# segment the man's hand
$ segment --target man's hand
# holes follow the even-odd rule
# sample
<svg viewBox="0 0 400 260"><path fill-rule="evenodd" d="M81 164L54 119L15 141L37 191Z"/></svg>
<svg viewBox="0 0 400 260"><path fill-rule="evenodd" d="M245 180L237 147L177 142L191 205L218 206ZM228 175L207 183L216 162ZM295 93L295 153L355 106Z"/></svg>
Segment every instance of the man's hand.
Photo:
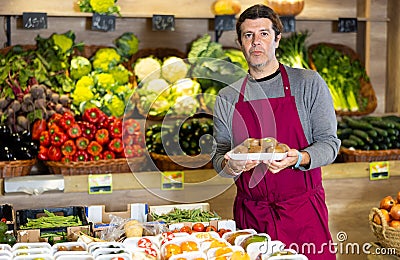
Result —
<svg viewBox="0 0 400 260"><path fill-rule="evenodd" d="M271 160L267 160L263 161L267 166L269 171L272 173L277 173L286 168L294 166L297 162L299 158L299 151L295 149L290 149L287 154L287 157L279 161ZM303 165L309 163L309 156L307 152L301 152L303 156L302 160L299 165Z"/></svg>
<svg viewBox="0 0 400 260"><path fill-rule="evenodd" d="M261 161L255 160L234 160L230 158L228 154L225 154L224 159L225 157L225 162L226 172L227 172L232 175L236 176L241 174L244 171L248 171L257 166L260 162Z"/></svg>

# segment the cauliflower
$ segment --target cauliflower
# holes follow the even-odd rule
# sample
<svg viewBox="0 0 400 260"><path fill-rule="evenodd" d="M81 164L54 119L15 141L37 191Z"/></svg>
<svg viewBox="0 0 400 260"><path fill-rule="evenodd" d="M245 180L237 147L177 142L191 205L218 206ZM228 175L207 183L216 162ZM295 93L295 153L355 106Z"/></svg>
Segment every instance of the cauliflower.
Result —
<svg viewBox="0 0 400 260"><path fill-rule="evenodd" d="M175 103L172 108L173 108L174 113L178 115L186 115L190 116L196 113L200 105L199 101L197 100L195 96L179 96L178 98L177 96Z"/></svg>
<svg viewBox="0 0 400 260"><path fill-rule="evenodd" d="M56 33L52 34L51 38L53 41L55 46L59 48L59 51L60 49L62 53L67 53L72 48L74 43L72 39L66 35L64 34L59 34Z"/></svg>
<svg viewBox="0 0 400 260"><path fill-rule="evenodd" d="M130 77L132 73L125 68L122 64L119 64L118 66L111 68L109 72L114 78L117 83L122 85L128 83L129 81L129 77Z"/></svg>
<svg viewBox="0 0 400 260"><path fill-rule="evenodd" d="M119 96L113 95L108 99L108 97L105 97L106 102L105 105L110 112L111 116L120 117L122 117L124 113L125 109L125 102L118 97Z"/></svg>
<svg viewBox="0 0 400 260"><path fill-rule="evenodd" d="M93 99L94 98L94 94L91 90L90 87L86 87L82 86L80 87L76 87L74 91L71 94L71 95L73 102L74 105L78 106L83 102L89 101Z"/></svg>
<svg viewBox="0 0 400 260"><path fill-rule="evenodd" d="M154 116L164 116L170 108L170 104L169 100L165 97L153 93L146 96L141 96L139 102L142 107L149 115Z"/></svg>
<svg viewBox="0 0 400 260"><path fill-rule="evenodd" d="M134 65L133 70L134 68L134 74L136 75L138 82L144 82L144 80L149 81L153 79L157 79L160 78L161 74L161 61L158 59L151 56L147 57L138 59Z"/></svg>
<svg viewBox="0 0 400 260"><path fill-rule="evenodd" d="M168 97L170 94L170 85L163 79L154 79L150 81L145 83L145 85L138 90L140 95L145 96L152 93L166 97Z"/></svg>
<svg viewBox="0 0 400 260"><path fill-rule="evenodd" d="M97 51L94 56L92 64L94 69L96 70L100 70L104 72L108 72L111 67L118 65L121 61L121 57L114 48L108 47L110 48L102 48Z"/></svg>
<svg viewBox="0 0 400 260"><path fill-rule="evenodd" d="M196 95L200 93L201 86L200 85L198 82L192 79L188 78L184 78L177 81L172 87L172 91L174 95L179 96L187 96Z"/></svg>
<svg viewBox="0 0 400 260"><path fill-rule="evenodd" d="M87 87L91 88L94 87L94 81L92 77L88 76L84 76L80 78L76 83L75 88L83 87Z"/></svg>
<svg viewBox="0 0 400 260"><path fill-rule="evenodd" d="M189 69L188 65L184 62L184 60L178 57L172 56L170 57L169 57L163 62L161 70L162 76L162 77L168 81L168 82L173 83L180 79L185 78L187 74Z"/></svg>
<svg viewBox="0 0 400 260"><path fill-rule="evenodd" d="M94 75L95 81L98 87L105 89L109 89L113 87L115 83L115 79L114 79L113 75L112 75L108 73L99 73Z"/></svg>
<svg viewBox="0 0 400 260"><path fill-rule="evenodd" d="M87 75L91 72L92 68L92 66L89 60L86 58L82 56L75 56L71 59L70 66L70 75L73 80L77 80L81 78L83 76Z"/></svg>
<svg viewBox="0 0 400 260"><path fill-rule="evenodd" d="M131 32L125 32L118 38L114 41L115 44L117 48L118 53L122 56L128 58L137 52L139 47L139 39Z"/></svg>

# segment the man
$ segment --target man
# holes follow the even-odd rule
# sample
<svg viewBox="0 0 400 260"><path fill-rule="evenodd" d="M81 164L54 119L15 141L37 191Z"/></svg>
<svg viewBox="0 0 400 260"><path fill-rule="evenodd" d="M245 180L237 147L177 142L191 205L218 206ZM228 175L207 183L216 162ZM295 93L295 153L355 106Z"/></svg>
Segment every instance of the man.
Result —
<svg viewBox="0 0 400 260"><path fill-rule="evenodd" d="M275 52L278 47L283 27L276 13L265 5L254 5L246 10L240 15L236 27L238 41L249 65L249 74L242 80L221 90L218 95L214 109L214 135L216 142L216 150L213 160L214 168L223 176L235 178L237 193L234 204L234 218L239 228L253 228L257 231L269 234L272 238L284 242L286 246L306 255L311 259L335 259L335 254L329 248L331 237L328 226L328 213L326 205L320 167L331 163L335 160L340 146L340 141L336 135L336 117L329 91L326 84L316 71L285 67L277 60ZM229 151L240 144L249 137L256 138L274 137L279 142L287 144L290 148L286 158L279 161L269 160L249 160L243 161L233 160L230 156Z"/></svg>

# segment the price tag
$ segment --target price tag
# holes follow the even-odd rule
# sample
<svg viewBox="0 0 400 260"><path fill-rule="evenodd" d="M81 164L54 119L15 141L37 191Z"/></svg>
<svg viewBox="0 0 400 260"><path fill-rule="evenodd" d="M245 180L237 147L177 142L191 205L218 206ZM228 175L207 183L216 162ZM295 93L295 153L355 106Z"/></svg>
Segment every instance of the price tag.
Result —
<svg viewBox="0 0 400 260"><path fill-rule="evenodd" d="M215 18L214 23L214 27L215 31L228 31L235 30L236 28L236 20L235 15L216 15Z"/></svg>
<svg viewBox="0 0 400 260"><path fill-rule="evenodd" d="M182 190L184 187L184 172L182 171L166 171L162 173L161 178L162 178L161 182L162 186L161 189L164 190Z"/></svg>
<svg viewBox="0 0 400 260"><path fill-rule="evenodd" d="M338 32L357 32L357 19L355 18L339 18L338 25Z"/></svg>
<svg viewBox="0 0 400 260"><path fill-rule="evenodd" d="M174 15L153 15L152 18L152 30L155 31L175 31L175 20Z"/></svg>
<svg viewBox="0 0 400 260"><path fill-rule="evenodd" d="M115 23L116 19L114 15L104 15L96 13L93 13L92 20L92 30L100 31L104 31L106 32L115 30Z"/></svg>
<svg viewBox="0 0 400 260"><path fill-rule="evenodd" d="M296 28L296 24L295 17L293 16L281 16L280 19L282 23L284 30L284 32L295 32Z"/></svg>
<svg viewBox="0 0 400 260"><path fill-rule="evenodd" d="M23 16L22 18L23 24L23 28L26 29L47 29L47 13L29 12L23 12Z"/></svg>
<svg viewBox="0 0 400 260"><path fill-rule="evenodd" d="M383 161L381 162L370 162L369 166L370 176L370 180L377 180L388 179L390 174L389 173L389 162L387 161Z"/></svg>
<svg viewBox="0 0 400 260"><path fill-rule="evenodd" d="M89 194L103 194L112 193L112 174L110 173L108 174L89 174L88 176Z"/></svg>

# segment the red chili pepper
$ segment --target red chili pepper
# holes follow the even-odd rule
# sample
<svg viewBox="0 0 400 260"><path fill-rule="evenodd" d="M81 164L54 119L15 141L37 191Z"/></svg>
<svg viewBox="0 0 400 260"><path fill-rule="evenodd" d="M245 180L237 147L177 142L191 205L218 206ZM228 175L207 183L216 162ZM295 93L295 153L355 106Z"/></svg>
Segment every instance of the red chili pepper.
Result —
<svg viewBox="0 0 400 260"><path fill-rule="evenodd" d="M52 161L60 161L62 156L61 150L60 147L52 146L50 146L48 150L48 159Z"/></svg>
<svg viewBox="0 0 400 260"><path fill-rule="evenodd" d="M64 130L68 130L75 122L75 118L73 114L70 112L64 112L64 113L58 123Z"/></svg>
<svg viewBox="0 0 400 260"><path fill-rule="evenodd" d="M33 124L31 132L32 134L32 140L40 140L40 136L43 131L47 130L47 124L46 120L42 119L37 119Z"/></svg>
<svg viewBox="0 0 400 260"><path fill-rule="evenodd" d="M92 161L96 161L104 159L103 158L103 154L100 153L100 154L93 156L94 155L89 155L89 160Z"/></svg>
<svg viewBox="0 0 400 260"><path fill-rule="evenodd" d="M100 144L96 141L91 141L88 146L87 152L90 154L94 156L98 155L102 152L103 148L101 144Z"/></svg>
<svg viewBox="0 0 400 260"><path fill-rule="evenodd" d="M89 159L89 154L84 150L78 150L75 154L73 158L74 158L74 161L88 161Z"/></svg>
<svg viewBox="0 0 400 260"><path fill-rule="evenodd" d="M67 130L67 134L70 138L75 139L81 136L82 135L82 131L80 125L77 123L73 123L75 124L72 124L70 128Z"/></svg>
<svg viewBox="0 0 400 260"><path fill-rule="evenodd" d="M40 136L39 141L41 146L46 146L46 147L50 145L50 136L49 131L43 131Z"/></svg>
<svg viewBox="0 0 400 260"><path fill-rule="evenodd" d="M48 148L42 145L39 146L38 158L39 160L46 161L49 159L48 156Z"/></svg>
<svg viewBox="0 0 400 260"><path fill-rule="evenodd" d="M50 141L52 146L56 146L59 147L63 145L68 138L66 134L60 131L59 132L55 132L55 133L50 135Z"/></svg>
<svg viewBox="0 0 400 260"><path fill-rule="evenodd" d="M82 137L77 138L76 141L76 146L78 150L86 150L88 146L90 141L89 140L88 138L82 136Z"/></svg>
<svg viewBox="0 0 400 260"><path fill-rule="evenodd" d="M95 137L96 141L102 145L107 144L109 141L109 132L108 130L103 128L104 129L98 129L96 132Z"/></svg>
<svg viewBox="0 0 400 260"><path fill-rule="evenodd" d="M123 131L125 134L132 135L140 131L140 126L139 122L132 118L131 118L123 121Z"/></svg>
<svg viewBox="0 0 400 260"><path fill-rule="evenodd" d="M85 110L82 116L82 119L87 122L94 124L98 123L101 118L103 117L100 115L104 113L98 108L96 107L92 107L94 108L89 108Z"/></svg>
<svg viewBox="0 0 400 260"><path fill-rule="evenodd" d="M122 138L122 120L120 119L115 119L109 126L109 131L112 138Z"/></svg>
<svg viewBox="0 0 400 260"><path fill-rule="evenodd" d="M123 152L124 148L122 141L120 138L116 138L112 140L111 141L108 145L109 150L110 150L115 153L118 154Z"/></svg>
<svg viewBox="0 0 400 260"><path fill-rule="evenodd" d="M104 152L103 153L103 159L107 159L105 160L111 159L115 159L116 156L114 152L107 150Z"/></svg>
<svg viewBox="0 0 400 260"><path fill-rule="evenodd" d="M95 136L96 128L96 126L95 125L88 122L82 121L78 122L78 123L81 128L82 132L82 136L88 138L89 140L93 140Z"/></svg>
<svg viewBox="0 0 400 260"><path fill-rule="evenodd" d="M54 113L50 118L48 121L47 125L49 129L52 125L57 124L58 124L59 120L62 118L62 114L58 113Z"/></svg>
<svg viewBox="0 0 400 260"><path fill-rule="evenodd" d="M73 161L73 157L71 156L64 156L63 158L62 156L61 162L64 163L69 163Z"/></svg>
<svg viewBox="0 0 400 260"><path fill-rule="evenodd" d="M62 131L62 129L56 124L52 124L49 128L48 132L49 130L50 135L53 135L54 133Z"/></svg>
<svg viewBox="0 0 400 260"><path fill-rule="evenodd" d="M77 149L75 144L74 140L68 140L62 145L61 150L63 155L66 156L70 156L74 155Z"/></svg>

